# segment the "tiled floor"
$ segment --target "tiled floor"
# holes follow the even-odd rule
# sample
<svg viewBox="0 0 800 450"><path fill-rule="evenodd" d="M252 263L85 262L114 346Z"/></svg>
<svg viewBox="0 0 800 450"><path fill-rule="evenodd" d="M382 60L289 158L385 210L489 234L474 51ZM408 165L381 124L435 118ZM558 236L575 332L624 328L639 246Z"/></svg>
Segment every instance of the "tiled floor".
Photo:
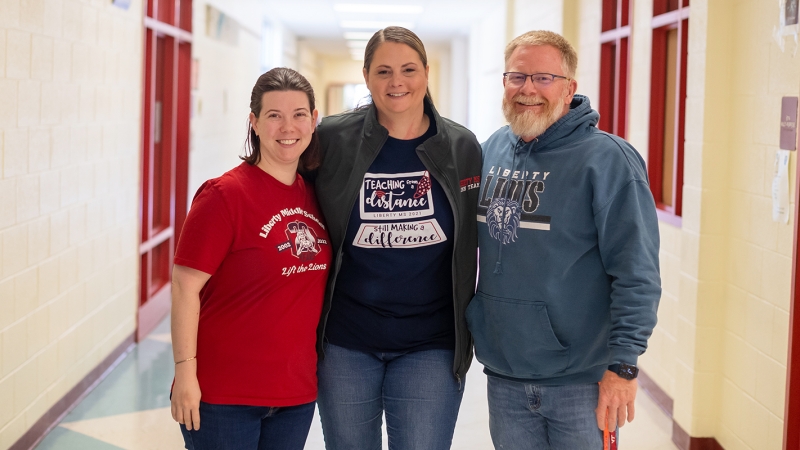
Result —
<svg viewBox="0 0 800 450"><path fill-rule="evenodd" d="M37 446L37 450L72 450L144 449L148 450L184 448L179 429L170 416L168 395L172 377L172 358L168 324L166 320L148 338L143 341ZM468 375L466 389L457 424L452 450L491 450L486 401L486 382L480 364L476 363ZM672 425L671 420L641 391L637 399L636 420L621 430L619 443L621 449L640 450L677 450L670 440ZM321 427L316 416L306 446L307 450L324 450Z"/></svg>

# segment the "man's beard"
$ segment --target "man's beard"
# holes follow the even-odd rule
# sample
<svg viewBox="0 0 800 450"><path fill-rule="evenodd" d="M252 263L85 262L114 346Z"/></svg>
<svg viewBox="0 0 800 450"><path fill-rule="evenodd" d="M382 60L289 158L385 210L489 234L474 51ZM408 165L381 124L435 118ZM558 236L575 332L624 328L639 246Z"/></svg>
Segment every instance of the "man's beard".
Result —
<svg viewBox="0 0 800 450"><path fill-rule="evenodd" d="M565 106L564 102L550 103L545 99L534 96L526 96L519 94L512 98L510 102L504 97L503 100L503 113L511 128L514 134L521 137L527 137L531 138L540 136L542 134L561 117ZM518 100L525 104L530 104L539 102L544 103L546 110L542 113L538 113L534 111L528 110L519 113L515 111L515 104Z"/></svg>

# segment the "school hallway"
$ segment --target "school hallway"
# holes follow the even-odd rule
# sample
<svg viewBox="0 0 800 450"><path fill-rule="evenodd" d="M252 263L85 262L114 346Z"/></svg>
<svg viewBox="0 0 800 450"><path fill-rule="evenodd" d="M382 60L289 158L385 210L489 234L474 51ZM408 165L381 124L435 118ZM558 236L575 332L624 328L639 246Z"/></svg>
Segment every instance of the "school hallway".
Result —
<svg viewBox="0 0 800 450"><path fill-rule="evenodd" d="M172 351L170 340L168 317L145 339L131 349L93 390L36 446L35 450L168 450L185 448L177 423L170 416L169 390L173 375ZM488 450L493 448L489 434L486 398L486 377L476 360L469 373L451 448L455 450ZM635 420L620 430L619 449L644 450L674 450L678 448L671 441L672 421L641 388L637 396ZM318 414L316 414L304 449L309 450L324 450L324 441ZM387 450L385 427L383 448Z"/></svg>
<svg viewBox="0 0 800 450"><path fill-rule="evenodd" d="M636 420L621 429L621 450L800 450L800 295L800 215L797 124L800 93L800 0L291 0L0 0L0 450L126 448L182 448L180 431L169 415L169 389L174 370L167 318L171 307L170 275L174 253L192 197L202 183L240 165L254 80L273 67L290 67L304 75L314 89L320 118L362 106L368 93L362 70L366 41L379 29L391 25L409 27L424 43L430 68L427 86L438 114L466 127L481 143L506 123L502 110L505 45L529 30L551 30L564 36L578 52L577 93L586 96L599 114L597 128L628 140L647 164L648 187L657 207L661 288L658 322L637 365L641 369ZM453 449L491 449L482 366L472 363L453 443ZM324 448L319 421L314 422L306 448Z"/></svg>

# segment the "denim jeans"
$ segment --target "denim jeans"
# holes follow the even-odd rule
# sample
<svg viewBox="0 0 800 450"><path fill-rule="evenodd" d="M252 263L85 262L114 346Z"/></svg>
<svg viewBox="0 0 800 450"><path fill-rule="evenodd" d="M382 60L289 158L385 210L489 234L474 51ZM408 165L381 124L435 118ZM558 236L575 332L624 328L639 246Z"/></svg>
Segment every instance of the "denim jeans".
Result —
<svg viewBox="0 0 800 450"><path fill-rule="evenodd" d="M191 450L303 450L309 431L315 408L315 402L291 407L270 407L211 404L200 402L200 429L189 431L184 425L180 425L186 449Z"/></svg>
<svg viewBox="0 0 800 450"><path fill-rule="evenodd" d="M490 433L496 450L603 450L603 431L598 429L594 411L597 406L599 390L596 383L589 384L558 386L543 386L516 382L488 375L488 398L490 421Z"/></svg>
<svg viewBox="0 0 800 450"><path fill-rule="evenodd" d="M389 450L445 450L450 448L457 416L463 393L463 383L458 382L452 371L454 352L450 350L431 350L403 353L372 353L352 350L328 344L325 349L325 356L318 366L319 391L318 402L326 450L380 450L382 442L381 431L382 417L385 412Z"/></svg>

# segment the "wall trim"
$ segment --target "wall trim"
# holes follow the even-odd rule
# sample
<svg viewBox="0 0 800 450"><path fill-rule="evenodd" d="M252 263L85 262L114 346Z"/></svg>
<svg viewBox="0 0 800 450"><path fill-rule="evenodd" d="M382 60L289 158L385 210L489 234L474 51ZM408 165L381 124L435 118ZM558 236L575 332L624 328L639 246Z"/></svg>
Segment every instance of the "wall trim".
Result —
<svg viewBox="0 0 800 450"><path fill-rule="evenodd" d="M678 423L673 420L672 442L681 450L724 450L722 446L712 437L706 437L702 438L689 436L689 435Z"/></svg>
<svg viewBox="0 0 800 450"><path fill-rule="evenodd" d="M135 346L134 339L134 333L131 333L105 358L93 369L75 386L59 400L11 446L8 450L31 450L72 410L132 351Z"/></svg>
<svg viewBox="0 0 800 450"><path fill-rule="evenodd" d="M674 403L672 398L663 390L642 370L640 369L638 377L639 386L657 405L665 413L672 419L673 414L673 407Z"/></svg>
<svg viewBox="0 0 800 450"><path fill-rule="evenodd" d="M673 414L674 402L672 398L662 389L641 369L638 376L639 386L668 416L673 421L672 436L672 442L681 450L725 450L713 437L691 437L674 419Z"/></svg>

